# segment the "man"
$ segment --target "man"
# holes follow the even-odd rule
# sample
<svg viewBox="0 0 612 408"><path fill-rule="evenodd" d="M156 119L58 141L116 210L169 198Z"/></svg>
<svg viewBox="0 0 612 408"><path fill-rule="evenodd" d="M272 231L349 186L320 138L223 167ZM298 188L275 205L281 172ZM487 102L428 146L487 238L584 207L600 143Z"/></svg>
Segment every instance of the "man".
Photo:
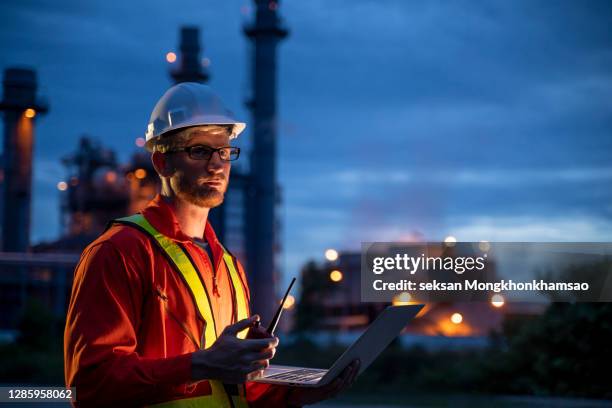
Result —
<svg viewBox="0 0 612 408"><path fill-rule="evenodd" d="M240 263L221 245L207 220L210 209L221 204L228 185L231 162L238 158L240 150L229 143L245 128L245 124L238 122L209 87L195 83L183 83L170 88L156 105L149 122L146 146L152 153L152 163L161 180L161 193L139 214L117 220L96 240L85 249L76 269L65 330L65 377L67 385L76 387L77 405L87 406L230 407L261 406L301 406L332 397L350 385L358 372L358 362L352 363L331 385L318 389L309 389L267 385L246 381L268 366L278 344L278 338L245 339L246 331L260 318L250 313L247 279Z"/></svg>

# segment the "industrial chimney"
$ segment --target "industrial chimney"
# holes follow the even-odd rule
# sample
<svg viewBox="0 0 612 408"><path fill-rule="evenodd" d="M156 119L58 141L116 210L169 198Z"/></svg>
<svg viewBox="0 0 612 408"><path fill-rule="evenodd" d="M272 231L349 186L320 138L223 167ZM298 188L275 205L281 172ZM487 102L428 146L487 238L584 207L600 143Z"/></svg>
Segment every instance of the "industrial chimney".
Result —
<svg viewBox="0 0 612 408"><path fill-rule="evenodd" d="M251 111L252 147L250 159L251 184L247 196L247 240L246 249L253 305L252 309L268 321L273 315L276 304L275 286L277 279L276 255L278 246L276 207L280 199L277 186L276 167L277 154L276 79L277 44L289 33L282 25L277 13L278 2L273 0L256 0L255 22L245 27L244 32L253 44L251 73L252 93L247 105Z"/></svg>
<svg viewBox="0 0 612 408"><path fill-rule="evenodd" d="M185 26L181 28L180 45L180 53L178 56L178 64L176 68L171 70L171 76L176 84L183 82L195 82L206 83L209 79L209 73L206 66L208 59L200 60L200 53L201 49L199 39L199 31L198 27L190 26Z"/></svg>
<svg viewBox="0 0 612 408"><path fill-rule="evenodd" d="M3 98L0 102L0 109L4 114L4 143L3 160L4 180L3 197L2 250L6 252L28 252L30 242L31 198L32 172L32 158L34 139L34 128L35 118L39 115L47 112L48 108L45 103L36 98L37 80L35 71L24 68L9 68L4 71L3 88Z"/></svg>

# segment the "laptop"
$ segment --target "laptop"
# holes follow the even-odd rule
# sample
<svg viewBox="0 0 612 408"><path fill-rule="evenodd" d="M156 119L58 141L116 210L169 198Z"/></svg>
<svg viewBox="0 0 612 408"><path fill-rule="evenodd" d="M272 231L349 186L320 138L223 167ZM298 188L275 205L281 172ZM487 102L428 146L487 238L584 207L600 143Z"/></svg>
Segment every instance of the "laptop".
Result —
<svg viewBox="0 0 612 408"><path fill-rule="evenodd" d="M336 378L355 358L360 360L359 376L377 357L401 332L408 322L414 318L424 305L408 305L406 306L388 306L370 325L364 333L339 357L329 369L323 369L276 365L271 365L256 378L250 381L264 383L306 387L318 387L326 385Z"/></svg>

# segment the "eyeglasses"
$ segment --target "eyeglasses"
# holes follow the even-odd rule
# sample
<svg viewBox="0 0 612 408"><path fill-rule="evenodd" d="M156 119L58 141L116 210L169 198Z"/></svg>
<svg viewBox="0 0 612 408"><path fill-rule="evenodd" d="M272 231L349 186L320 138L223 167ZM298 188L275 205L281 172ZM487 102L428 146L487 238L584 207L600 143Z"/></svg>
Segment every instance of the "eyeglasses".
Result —
<svg viewBox="0 0 612 408"><path fill-rule="evenodd" d="M240 153L240 147L225 146L217 148L213 148L205 145L194 145L186 147L179 148L166 152L171 153L186 151L191 159L198 160L210 160L214 152L218 153L221 160L228 162L238 160Z"/></svg>

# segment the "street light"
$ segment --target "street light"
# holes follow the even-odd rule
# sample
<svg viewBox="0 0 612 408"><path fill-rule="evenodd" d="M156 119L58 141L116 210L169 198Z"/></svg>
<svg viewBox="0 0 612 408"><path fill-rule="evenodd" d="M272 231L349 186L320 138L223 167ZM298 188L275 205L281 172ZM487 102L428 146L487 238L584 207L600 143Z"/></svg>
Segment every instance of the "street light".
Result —
<svg viewBox="0 0 612 408"><path fill-rule="evenodd" d="M325 257L328 261L332 262L338 259L339 255L337 251L333 249L327 249L325 252Z"/></svg>
<svg viewBox="0 0 612 408"><path fill-rule="evenodd" d="M459 324L462 323L463 319L463 316L459 313L453 313L450 318L451 322L455 324Z"/></svg>
<svg viewBox="0 0 612 408"><path fill-rule="evenodd" d="M334 282L339 282L343 279L343 275L341 271L337 270L332 270L329 276L331 281L332 280Z"/></svg>
<svg viewBox="0 0 612 408"><path fill-rule="evenodd" d="M288 295L286 300L283 306L283 309L290 309L294 306L295 302L295 300L294 296L290 295Z"/></svg>
<svg viewBox="0 0 612 408"><path fill-rule="evenodd" d="M491 298L491 302L492 306L497 307L495 308L500 308L505 304L505 300L503 296L500 294L494 294Z"/></svg>
<svg viewBox="0 0 612 408"><path fill-rule="evenodd" d="M176 61L177 57L175 53L173 52L169 52L166 54L166 58L167 62L172 63L174 63Z"/></svg>
<svg viewBox="0 0 612 408"><path fill-rule="evenodd" d="M444 242L447 246L452 247L456 244L457 240L455 236L449 235L444 240Z"/></svg>

